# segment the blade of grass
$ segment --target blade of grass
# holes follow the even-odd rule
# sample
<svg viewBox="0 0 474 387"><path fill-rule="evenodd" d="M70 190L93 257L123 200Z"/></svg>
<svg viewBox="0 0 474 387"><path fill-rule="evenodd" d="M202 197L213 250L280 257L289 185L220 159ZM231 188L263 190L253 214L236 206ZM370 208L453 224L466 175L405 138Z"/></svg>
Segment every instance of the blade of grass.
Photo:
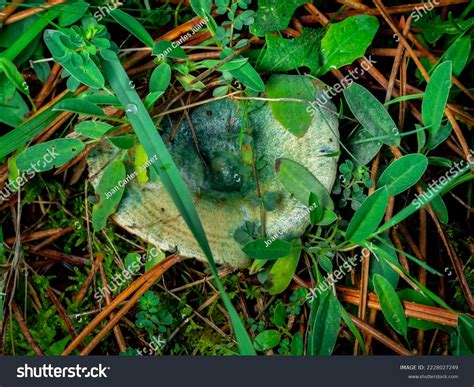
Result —
<svg viewBox="0 0 474 387"><path fill-rule="evenodd" d="M105 76L113 90L127 111L127 116L140 142L151 160L156 154L158 161L153 166L171 197L184 220L190 229L207 258L213 275L225 306L229 314L241 355L254 355L255 351L250 338L241 319L226 292L218 276L217 268L205 233L189 192L173 160L156 128L154 123L136 91L131 87L129 78L117 56L108 60L102 61Z"/></svg>

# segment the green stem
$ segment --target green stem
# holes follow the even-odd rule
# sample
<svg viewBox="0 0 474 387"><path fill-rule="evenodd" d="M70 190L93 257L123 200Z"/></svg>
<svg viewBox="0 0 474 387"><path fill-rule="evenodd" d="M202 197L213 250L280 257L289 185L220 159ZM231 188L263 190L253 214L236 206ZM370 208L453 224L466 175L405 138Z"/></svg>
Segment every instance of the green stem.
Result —
<svg viewBox="0 0 474 387"><path fill-rule="evenodd" d="M154 123L140 98L136 92L130 85L129 78L117 56L113 60L102 61L105 77L127 111L127 116L139 140L149 157L158 156L158 161L152 165L176 206L178 210L199 244L207 259L224 304L229 314L241 355L254 355L255 351L249 336L240 317L231 302L219 278L217 268L204 230L196 210L190 193L161 137L158 133Z"/></svg>

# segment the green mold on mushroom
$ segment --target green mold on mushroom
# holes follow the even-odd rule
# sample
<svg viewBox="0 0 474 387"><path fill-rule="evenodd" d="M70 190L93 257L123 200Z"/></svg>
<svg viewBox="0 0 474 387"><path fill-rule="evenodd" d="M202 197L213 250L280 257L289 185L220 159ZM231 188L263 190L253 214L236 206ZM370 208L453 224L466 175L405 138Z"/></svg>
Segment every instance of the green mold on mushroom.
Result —
<svg viewBox="0 0 474 387"><path fill-rule="evenodd" d="M265 212L266 234L270 236L278 233L279 238L290 239L301 236L309 222L305 206L290 195L276 177L274 165L278 158L288 158L306 167L330 192L336 176L338 144L338 121L332 105L328 104L328 108L316 110L309 128L303 137L296 137L287 131L275 118L267 103L244 114L239 104L225 98L202 106L194 110L190 115L193 131L185 120L176 128L172 125L165 129L164 139L173 138L167 144L171 154L195 200L195 204L217 263L237 268L249 267L250 260L242 251L233 234L248 221L259 223L261 218L260 206L255 207L251 199L256 193L256 184L253 174L246 171L242 157L240 141L243 130L251 127L255 154L259 161L258 180L261 192L275 192L279 196L275 210ZM124 196L113 219L121 227L165 251L174 251L186 257L194 257L202 261L206 259L165 189L159 180L140 186L135 179L127 184ZM114 157L119 150L111 147L102 146L90 154L88 159L89 169L93 184L96 188L103 169ZM133 173L134 167L128 164L129 173Z"/></svg>

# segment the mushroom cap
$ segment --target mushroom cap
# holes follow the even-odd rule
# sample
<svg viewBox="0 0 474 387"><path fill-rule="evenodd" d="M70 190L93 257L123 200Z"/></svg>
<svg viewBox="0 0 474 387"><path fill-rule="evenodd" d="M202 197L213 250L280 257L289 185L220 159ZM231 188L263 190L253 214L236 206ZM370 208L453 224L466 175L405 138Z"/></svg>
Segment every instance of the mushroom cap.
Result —
<svg viewBox="0 0 474 387"><path fill-rule="evenodd" d="M339 151L337 115L330 111L336 109L329 102L324 109L316 109L309 128L303 137L296 137L283 127L275 118L270 107L267 103L245 114L237 103L225 98L196 108L190 115L193 130L184 119L176 129L176 124L166 128L164 138L172 134L173 139L167 146L194 199L196 207L217 263L237 268L244 268L250 266L250 260L242 251L233 234L247 222L260 223L260 207L253 204L249 197L256 195L255 179L245 175L242 169L243 165L239 140L243 129L251 128L256 157L260 159L258 172L258 180L261 192L274 192L278 194L278 204L274 211L265 212L267 235L289 240L302 235L309 223L306 207L290 195L277 178L274 167L275 161L280 158L288 158L306 167L330 193L337 171L337 156L332 156ZM194 257L202 261L207 260L162 184L158 179L141 187L135 179L127 184L123 198L113 219L123 228L165 251L173 251L185 257ZM118 151L112 147L101 146L90 154L88 161L92 183L96 187L100 179L102 170ZM129 173L133 173L134 167L128 164Z"/></svg>

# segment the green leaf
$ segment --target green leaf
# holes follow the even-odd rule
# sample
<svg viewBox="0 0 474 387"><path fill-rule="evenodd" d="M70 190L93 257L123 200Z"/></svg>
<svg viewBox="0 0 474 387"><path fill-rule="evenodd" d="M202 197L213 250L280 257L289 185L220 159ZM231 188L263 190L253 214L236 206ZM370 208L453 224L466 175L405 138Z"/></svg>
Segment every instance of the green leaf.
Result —
<svg viewBox="0 0 474 387"><path fill-rule="evenodd" d="M75 126L74 130L77 134L93 139L99 139L109 132L115 128L111 125L103 122L97 121L83 121Z"/></svg>
<svg viewBox="0 0 474 387"><path fill-rule="evenodd" d="M376 230L384 215L388 204L388 193L386 188L382 187L375 191L370 196L366 198L359 209L354 215L349 224L346 233L346 239L357 244L361 244Z"/></svg>
<svg viewBox="0 0 474 387"><path fill-rule="evenodd" d="M132 135L122 135L124 136L109 137L108 140L115 146L120 149L126 150L130 149L135 145L136 141L136 137Z"/></svg>
<svg viewBox="0 0 474 387"><path fill-rule="evenodd" d="M407 321L403 307L397 294L391 284L383 276L376 274L373 279L373 284L380 303L383 315L387 321L396 332L405 337L407 337Z"/></svg>
<svg viewBox="0 0 474 387"><path fill-rule="evenodd" d="M83 151L86 145L81 141L77 139L63 138L65 139L58 139L29 147L17 157L17 166L20 170L40 172L48 171L61 166L71 160Z"/></svg>
<svg viewBox="0 0 474 387"><path fill-rule="evenodd" d="M278 327L284 327L286 322L287 316L286 306L282 303L278 303L275 307L273 313L273 323Z"/></svg>
<svg viewBox="0 0 474 387"><path fill-rule="evenodd" d="M118 22L118 24L127 29L129 32L146 45L153 49L154 43L153 39L143 26L132 16L118 9L114 9L110 11L110 16Z"/></svg>
<svg viewBox="0 0 474 387"><path fill-rule="evenodd" d="M140 185L145 185L149 179L147 171L148 161L149 160L147 155L142 145L140 144L139 144L136 149L135 156L135 169L137 172L137 180Z"/></svg>
<svg viewBox="0 0 474 387"><path fill-rule="evenodd" d="M12 82L18 90L27 95L29 95L29 88L22 75L17 69L14 63L10 60L6 58L0 57L0 71L4 73L8 79Z"/></svg>
<svg viewBox="0 0 474 387"><path fill-rule="evenodd" d="M73 49L65 45L65 42L70 42L71 40L69 36L62 32L54 30L48 29L44 31L44 41L54 58L55 62L60 64L70 73L72 78L77 82L82 83L94 89L104 88L104 78L100 70L92 59L88 57L85 58L73 52ZM82 63L79 65L72 60L75 58L79 57Z"/></svg>
<svg viewBox="0 0 474 387"><path fill-rule="evenodd" d="M378 274L384 276L395 289L398 285L399 279L399 274L387 261L395 265L399 265L398 257L395 248L388 237L384 233L383 236L385 243L383 244L378 240L370 244L370 250L374 253L370 255L369 276L371 280L369 284L369 290L373 292L373 282L372 282L374 275Z"/></svg>
<svg viewBox="0 0 474 387"><path fill-rule="evenodd" d="M424 196L418 197L414 200L407 206L395 215L387 222L380 227L377 231L378 234L385 231L403 221L422 207L431 202L441 193L445 193L454 187L456 182L460 179L472 168L472 164L465 166L450 176L451 185L437 184L435 188L431 189L429 196Z"/></svg>
<svg viewBox="0 0 474 387"><path fill-rule="evenodd" d="M321 43L320 32L316 30L307 28L302 28L301 35L293 39L285 39L278 36L266 35L266 42L267 46L262 59L258 66L258 71L275 72L284 72L294 70L304 66L309 68L311 71L315 71L319 65L319 57L318 53L320 48Z"/></svg>
<svg viewBox="0 0 474 387"><path fill-rule="evenodd" d="M205 19L208 14L209 16L212 8L212 0L190 0L191 5L193 10L196 14L197 15L204 19Z"/></svg>
<svg viewBox="0 0 474 387"><path fill-rule="evenodd" d="M457 77L461 74L464 69L469 61L469 59L471 52L471 36L465 36L459 39L458 39L448 48L443 57L443 61L451 61L453 74Z"/></svg>
<svg viewBox="0 0 474 387"><path fill-rule="evenodd" d="M368 15L360 15L346 18L343 22L332 24L323 38L321 44L321 50L323 61L322 68L317 72L322 75L333 69L337 69L345 65L349 65L359 58L364 56L365 52L370 45L379 27L379 23L376 17Z"/></svg>
<svg viewBox="0 0 474 387"><path fill-rule="evenodd" d="M256 259L262 259L273 260L284 257L288 256L292 251L292 247L291 243L284 240L277 239L272 242L270 239L258 239L250 242L245 245L242 250L250 257Z"/></svg>
<svg viewBox="0 0 474 387"><path fill-rule="evenodd" d="M386 186L389 196L394 196L403 192L417 183L422 177L428 166L428 159L422 154L416 153L418 154L410 154L402 157L392 162L382 174L379 179L378 184L379 187Z"/></svg>
<svg viewBox="0 0 474 387"><path fill-rule="evenodd" d="M322 184L307 168L296 162L291 160L282 158L275 161L275 169L278 179L289 192L294 195L297 200L306 205L311 192L315 193L318 197L323 207L327 209L334 210L334 204L327 190Z"/></svg>
<svg viewBox="0 0 474 387"><path fill-rule="evenodd" d="M271 287L268 289L270 295L274 295L279 294L286 290L290 283L296 271L297 266L300 258L301 253L301 249L296 248L294 247L290 254L284 257L277 259L272 267L269 272L269 279L271 283Z"/></svg>
<svg viewBox="0 0 474 387"><path fill-rule="evenodd" d="M339 301L334 297L333 293L330 291L322 294L313 323L310 329L310 333L308 339L308 354L312 356L317 355L324 356L328 356L332 354L336 342L340 324L341 312ZM311 303L312 308L316 307L316 302Z"/></svg>
<svg viewBox="0 0 474 387"><path fill-rule="evenodd" d="M127 112L132 127L150 159L158 156L157 161L152 164L153 170L159 175L161 182L168 192L180 213L205 255L224 304L228 312L241 355L254 355L255 351L251 340L239 315L233 305L219 277L217 267L200 219L194 206L194 202L188 189L179 173L178 169L161 137L156 130L154 122L151 118L136 91L131 87L128 76L117 57L113 60L103 61L104 72L112 88L119 98L123 106L132 105L136 107L133 112Z"/></svg>
<svg viewBox="0 0 474 387"><path fill-rule="evenodd" d="M166 57L177 59L187 59L187 56L184 50L179 46L173 47L172 42L164 40L160 40L154 44L153 51L152 50L153 55L158 56L159 59L163 59Z"/></svg>
<svg viewBox="0 0 474 387"><path fill-rule="evenodd" d="M68 98L70 99L65 99L59 102L53 106L53 111L68 111L83 115L92 116L104 117L104 111L96 105L90 102L77 98Z"/></svg>
<svg viewBox="0 0 474 387"><path fill-rule="evenodd" d="M289 98L307 101L313 101L316 93L315 89L311 81L306 76L282 75L272 75L266 85L266 91L267 97L272 99ZM283 102L270 101L269 104L275 117L289 132L298 137L302 137L307 131L312 121L312 117L307 110L308 104L303 102L297 102L281 101Z"/></svg>
<svg viewBox="0 0 474 387"><path fill-rule="evenodd" d="M78 1L76 2L69 2L63 6L61 6L62 10L61 15L60 13L58 22L61 27L66 27L71 25L75 23L82 18L85 14L89 6L89 4L83 1Z"/></svg>
<svg viewBox="0 0 474 387"><path fill-rule="evenodd" d="M461 313L458 317L458 327L456 331L452 335L452 339L453 355L457 356L468 355L474 355L474 320L469 316Z"/></svg>
<svg viewBox="0 0 474 387"><path fill-rule="evenodd" d="M156 68L153 72L150 78L149 87L151 92L165 92L170 84L171 78L171 68L168 64L164 63Z"/></svg>
<svg viewBox="0 0 474 387"><path fill-rule="evenodd" d="M302 356L304 351L304 345L302 333L298 331L294 335L291 342L291 355L296 356Z"/></svg>
<svg viewBox="0 0 474 387"><path fill-rule="evenodd" d="M0 122L4 123L9 126L16 127L22 123L29 111L28 107L21 96L16 89L14 84L8 79L6 75L0 73Z"/></svg>
<svg viewBox="0 0 474 387"><path fill-rule="evenodd" d="M109 164L105 170L98 185L97 190L99 197L99 202L93 206L92 217L92 222L94 230L97 231L102 230L106 225L108 217L115 212L122 198L125 188L124 184L118 184L126 178L126 171L122 160L116 159Z"/></svg>
<svg viewBox="0 0 474 387"><path fill-rule="evenodd" d="M324 209L318 197L315 193L311 192L310 195L308 204L309 208L313 208L310 213L310 220L312 225L316 225L317 224L323 219L324 213Z"/></svg>
<svg viewBox="0 0 474 387"><path fill-rule="evenodd" d="M281 333L276 330L266 330L257 335L255 339L254 346L256 350L261 351L265 351L271 349L275 347L280 343L281 337Z"/></svg>
<svg viewBox="0 0 474 387"><path fill-rule="evenodd" d="M392 118L375 96L374 96L364 87L354 82L343 91L345 97L350 109L356 118L371 135L375 137L379 137L384 144L391 146L400 146L400 141L399 132L395 123Z"/></svg>
<svg viewBox="0 0 474 387"><path fill-rule="evenodd" d="M248 58L239 57L237 58L232 60L217 67L217 70L221 71L225 71L234 70L240 68L247 63L248 63ZM218 60L205 60L200 62L200 66L202 66L206 68L211 68L216 66L222 61Z"/></svg>
<svg viewBox="0 0 474 387"><path fill-rule="evenodd" d="M422 104L422 118L424 125L428 128L430 135L436 134L440 127L444 114L452 84L451 80L452 72L452 62L444 62L438 66L432 75L426 89Z"/></svg>
<svg viewBox="0 0 474 387"><path fill-rule="evenodd" d="M263 81L260 76L250 63L245 63L244 65L236 69L230 70L229 71L232 76L249 88L257 92L263 92L265 89L265 85Z"/></svg>
<svg viewBox="0 0 474 387"><path fill-rule="evenodd" d="M288 27L293 14L298 7L309 2L308 0L287 0L283 1L279 0L259 0L257 11L254 16L255 22L251 25L250 30L252 34L262 37L266 34L282 30Z"/></svg>
<svg viewBox="0 0 474 387"><path fill-rule="evenodd" d="M364 354L367 354L365 343L359 331L352 320L348 313L344 308L342 304L341 304L338 300L340 309L341 315L343 319L347 326L358 342Z"/></svg>
<svg viewBox="0 0 474 387"><path fill-rule="evenodd" d="M372 161L379 152L383 144L382 142L378 140L362 126L357 127L347 141L349 150L359 164L366 166L370 161Z"/></svg>

